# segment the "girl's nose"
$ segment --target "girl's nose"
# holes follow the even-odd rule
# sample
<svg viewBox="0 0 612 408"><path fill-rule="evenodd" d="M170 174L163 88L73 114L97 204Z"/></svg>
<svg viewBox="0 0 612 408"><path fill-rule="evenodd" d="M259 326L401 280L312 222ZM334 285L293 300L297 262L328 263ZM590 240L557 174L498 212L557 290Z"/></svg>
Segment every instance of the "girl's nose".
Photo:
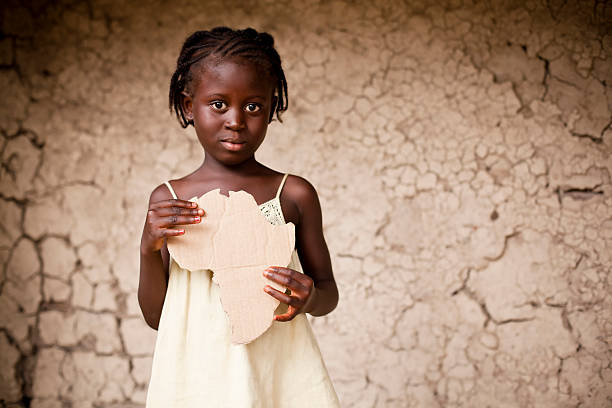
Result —
<svg viewBox="0 0 612 408"><path fill-rule="evenodd" d="M245 126L244 119L242 110L238 109L230 109L227 113L225 125L226 128L235 131L242 130Z"/></svg>

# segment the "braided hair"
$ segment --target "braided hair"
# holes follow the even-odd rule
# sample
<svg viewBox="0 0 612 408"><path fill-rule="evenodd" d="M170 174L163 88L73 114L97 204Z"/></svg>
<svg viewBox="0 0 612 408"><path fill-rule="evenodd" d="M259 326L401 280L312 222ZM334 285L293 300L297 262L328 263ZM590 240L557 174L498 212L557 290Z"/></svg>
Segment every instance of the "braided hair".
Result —
<svg viewBox="0 0 612 408"><path fill-rule="evenodd" d="M227 27L216 27L209 31L198 31L189 36L184 43L177 61L177 66L170 83L169 100L170 112L174 111L179 122L184 129L194 122L187 119L183 110L183 92L191 93L194 80L194 72L200 62L211 56L219 58L240 57L256 63L269 72L275 84L274 90L275 104L269 118L271 122L275 113L278 120L282 122L280 115L288 108L287 82L281 64L280 56L274 47L274 38L266 32L258 32L252 28L247 28L243 30L234 30Z"/></svg>

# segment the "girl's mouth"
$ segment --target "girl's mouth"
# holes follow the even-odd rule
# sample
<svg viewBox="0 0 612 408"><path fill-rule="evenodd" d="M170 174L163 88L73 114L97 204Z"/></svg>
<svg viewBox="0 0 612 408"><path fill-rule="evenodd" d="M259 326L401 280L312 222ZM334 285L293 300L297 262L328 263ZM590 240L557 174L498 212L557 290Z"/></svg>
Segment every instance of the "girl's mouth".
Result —
<svg viewBox="0 0 612 408"><path fill-rule="evenodd" d="M238 151L240 150L246 145L245 142L241 142L235 141L237 142L225 140L220 142L227 150L234 151Z"/></svg>

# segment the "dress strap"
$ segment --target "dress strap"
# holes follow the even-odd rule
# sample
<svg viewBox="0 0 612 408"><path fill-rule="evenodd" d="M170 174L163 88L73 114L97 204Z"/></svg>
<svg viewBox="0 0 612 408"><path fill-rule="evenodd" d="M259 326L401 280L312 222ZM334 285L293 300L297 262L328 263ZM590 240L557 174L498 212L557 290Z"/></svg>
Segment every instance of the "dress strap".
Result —
<svg viewBox="0 0 612 408"><path fill-rule="evenodd" d="M276 198L279 198L283 187L287 178L288 174L289 173L285 173L281 182L278 189L276 196Z"/></svg>
<svg viewBox="0 0 612 408"><path fill-rule="evenodd" d="M164 183L168 188L172 195L174 199L178 199L178 198L174 190L170 184L169 181L165 181Z"/></svg>

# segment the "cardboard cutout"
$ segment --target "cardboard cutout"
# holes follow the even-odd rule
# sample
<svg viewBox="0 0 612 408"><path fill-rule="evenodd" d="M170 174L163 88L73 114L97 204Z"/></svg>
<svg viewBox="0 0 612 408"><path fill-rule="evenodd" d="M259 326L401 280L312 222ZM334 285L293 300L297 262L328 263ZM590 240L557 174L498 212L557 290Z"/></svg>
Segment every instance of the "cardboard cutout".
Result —
<svg viewBox="0 0 612 408"><path fill-rule="evenodd" d="M281 291L286 289L265 278L262 273L268 266L287 266L290 262L295 243L295 232L293 223L278 225L270 224L261 212L253 196L244 191L230 192L228 198L217 189L208 192L199 198L192 198L206 213L199 224L185 226L185 235L168 238L167 244L170 255L181 267L192 271L206 269L213 271L213 281L219 285L221 302L230 322L232 343L239 344L249 343L265 332L272 323L275 310L280 302L263 291L263 287L267 284Z"/></svg>

